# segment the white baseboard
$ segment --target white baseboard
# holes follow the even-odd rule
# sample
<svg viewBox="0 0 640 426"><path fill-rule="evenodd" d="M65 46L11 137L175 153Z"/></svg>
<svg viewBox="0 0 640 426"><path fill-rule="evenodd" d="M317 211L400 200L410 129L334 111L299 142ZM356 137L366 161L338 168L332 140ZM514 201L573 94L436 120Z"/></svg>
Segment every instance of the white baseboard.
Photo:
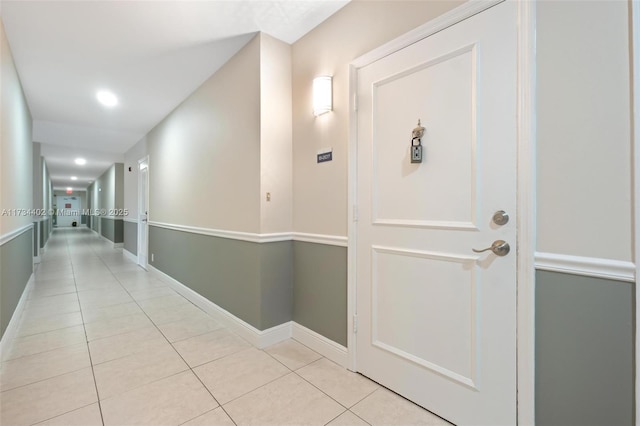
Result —
<svg viewBox="0 0 640 426"><path fill-rule="evenodd" d="M111 245L114 249L118 248L122 248L124 247L124 243L116 243L103 236L98 234L101 239L105 242ZM97 235L97 232L96 233Z"/></svg>
<svg viewBox="0 0 640 426"><path fill-rule="evenodd" d="M258 348L264 348L288 339L292 338L341 366L348 368L348 352L347 348L303 326L292 321L264 330L259 330L222 308L203 296L153 266L149 265L149 272L155 275L187 299Z"/></svg>
<svg viewBox="0 0 640 426"><path fill-rule="evenodd" d="M4 356L4 351L8 349L7 345L14 337L18 329L24 305L33 285L35 277L33 271L29 280L21 296L14 312L4 334L0 340L0 358Z"/></svg>
<svg viewBox="0 0 640 426"><path fill-rule="evenodd" d="M259 330L214 303L178 281L149 264L148 268L150 272L169 284L172 288L220 322L232 330L258 348L264 348L287 339L291 337L291 321L265 330Z"/></svg>
<svg viewBox="0 0 640 426"><path fill-rule="evenodd" d="M133 262L137 264L138 260L138 256L129 251L123 248L122 252L124 257Z"/></svg>
<svg viewBox="0 0 640 426"><path fill-rule="evenodd" d="M292 337L299 342L341 366L348 369L348 352L347 348L297 323L293 322L292 333Z"/></svg>

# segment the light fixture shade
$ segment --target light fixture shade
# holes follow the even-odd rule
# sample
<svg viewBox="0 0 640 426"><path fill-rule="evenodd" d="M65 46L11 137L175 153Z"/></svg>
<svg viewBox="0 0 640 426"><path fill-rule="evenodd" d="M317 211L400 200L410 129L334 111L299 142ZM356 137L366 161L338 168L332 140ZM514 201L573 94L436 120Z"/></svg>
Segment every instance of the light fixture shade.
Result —
<svg viewBox="0 0 640 426"><path fill-rule="evenodd" d="M332 110L332 76L321 76L313 79L313 112L316 117Z"/></svg>

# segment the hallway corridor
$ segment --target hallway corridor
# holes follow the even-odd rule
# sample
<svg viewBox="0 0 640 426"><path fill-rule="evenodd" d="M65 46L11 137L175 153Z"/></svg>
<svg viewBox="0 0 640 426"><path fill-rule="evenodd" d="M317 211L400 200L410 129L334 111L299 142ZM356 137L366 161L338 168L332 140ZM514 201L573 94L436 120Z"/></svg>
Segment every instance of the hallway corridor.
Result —
<svg viewBox="0 0 640 426"><path fill-rule="evenodd" d="M122 256L122 249L114 249L86 228L55 229L35 276L34 285L29 289L16 334L3 348L0 382L0 423L4 426L41 424L52 425L158 425L309 424L354 425L377 424L449 424L359 375L345 370L292 339L260 351L223 326L160 280Z"/></svg>

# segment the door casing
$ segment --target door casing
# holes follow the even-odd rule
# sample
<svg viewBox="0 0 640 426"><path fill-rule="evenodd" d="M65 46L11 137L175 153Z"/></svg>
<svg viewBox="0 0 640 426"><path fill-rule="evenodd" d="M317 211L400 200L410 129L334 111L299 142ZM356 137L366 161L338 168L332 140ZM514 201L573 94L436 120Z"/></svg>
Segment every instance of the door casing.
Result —
<svg viewBox="0 0 640 426"><path fill-rule="evenodd" d="M138 265L145 269L148 268L148 223L149 197L149 157L146 156L138 161L138 216L137 220L138 226L138 232L137 259ZM140 216L143 212L143 206L147 212L147 221L143 223L140 219ZM146 179L143 179L140 171L143 164L146 169L145 175ZM144 185L144 200L142 194L142 189ZM144 247L145 257L141 254ZM144 227L144 232L143 234L142 227ZM144 235L144 239L140 237Z"/></svg>
<svg viewBox="0 0 640 426"><path fill-rule="evenodd" d="M524 425L535 425L534 387L535 383L534 359L535 351L534 317L535 307L535 176L536 164L535 69L535 42L536 6L535 1L521 0L472 0L448 12L352 61L350 65L350 117L348 187L348 205L351 210L348 216L348 369L358 372L356 358L356 337L354 331L354 322L356 311L356 291L357 203L357 74L358 70L386 56L504 1L515 1L518 8L518 20L517 121L517 210L516 214L518 245L516 250L517 262L517 409L518 423Z"/></svg>
<svg viewBox="0 0 640 426"><path fill-rule="evenodd" d="M634 156L633 160L634 204L634 228L635 280L636 286L634 306L636 314L635 317L635 421L637 425L640 420L640 315L637 314L640 303L640 292L637 290L638 280L640 276L640 4L635 1L631 2L632 52L632 56L633 62L632 67L633 73L632 77L633 97L632 101L633 121L633 152Z"/></svg>

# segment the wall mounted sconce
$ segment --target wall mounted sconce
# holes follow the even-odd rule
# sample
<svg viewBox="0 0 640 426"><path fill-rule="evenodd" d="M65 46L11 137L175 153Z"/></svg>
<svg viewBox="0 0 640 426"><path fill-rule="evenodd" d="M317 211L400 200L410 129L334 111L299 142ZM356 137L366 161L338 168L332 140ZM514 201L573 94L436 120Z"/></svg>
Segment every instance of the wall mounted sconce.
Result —
<svg viewBox="0 0 640 426"><path fill-rule="evenodd" d="M332 110L332 76L321 76L313 79L313 112L316 117Z"/></svg>

